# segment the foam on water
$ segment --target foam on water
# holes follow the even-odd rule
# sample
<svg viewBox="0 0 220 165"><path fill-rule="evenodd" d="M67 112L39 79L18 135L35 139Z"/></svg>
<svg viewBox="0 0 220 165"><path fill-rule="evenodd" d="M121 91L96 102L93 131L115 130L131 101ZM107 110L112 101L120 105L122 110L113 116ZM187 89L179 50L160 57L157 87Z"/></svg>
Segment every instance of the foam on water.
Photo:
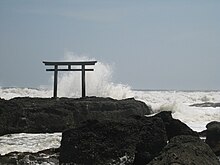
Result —
<svg viewBox="0 0 220 165"><path fill-rule="evenodd" d="M44 98L47 97L51 97L52 93L52 91L48 89L42 88L34 89L36 88L18 88L12 87L14 88L0 88L0 98L4 98L4 99L8 100L15 97L40 97Z"/></svg>
<svg viewBox="0 0 220 165"><path fill-rule="evenodd" d="M212 91L208 92L202 91L151 91L134 91L136 100L137 99L143 101L148 105L150 105L155 113L157 113L161 111L172 111L172 116L177 119L179 119L186 124L196 131L201 131L205 129L206 124L212 121L220 121L220 109L219 107L215 108L211 107L197 107L189 106L196 103L211 102L220 102L220 92L218 91Z"/></svg>
<svg viewBox="0 0 220 165"><path fill-rule="evenodd" d="M21 133L19 134L13 134L2 136L0 136L0 149L1 147L0 154L3 155L4 155L8 153L16 151L21 152L36 152L47 149L52 148L58 148L60 145L61 137L61 133L45 134L33 134Z"/></svg>

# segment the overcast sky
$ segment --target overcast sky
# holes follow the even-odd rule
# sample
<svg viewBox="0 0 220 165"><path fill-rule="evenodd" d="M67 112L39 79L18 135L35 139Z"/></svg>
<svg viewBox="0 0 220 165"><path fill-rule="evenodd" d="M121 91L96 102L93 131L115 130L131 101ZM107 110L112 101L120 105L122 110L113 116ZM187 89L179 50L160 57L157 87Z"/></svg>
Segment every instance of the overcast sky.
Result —
<svg viewBox="0 0 220 165"><path fill-rule="evenodd" d="M50 74L46 73L45 67L42 63L43 60L49 60L53 61L62 59L66 52L73 52L78 55L85 54L90 58L94 58L99 61L114 65L114 70L113 79L115 83L120 83L127 84L136 89L183 89L187 90L210 89L220 89L220 71L219 67L220 59L220 0L214 0L113 0L0 0L0 86L5 87L9 86L32 87L37 87L41 85L47 85Z"/></svg>

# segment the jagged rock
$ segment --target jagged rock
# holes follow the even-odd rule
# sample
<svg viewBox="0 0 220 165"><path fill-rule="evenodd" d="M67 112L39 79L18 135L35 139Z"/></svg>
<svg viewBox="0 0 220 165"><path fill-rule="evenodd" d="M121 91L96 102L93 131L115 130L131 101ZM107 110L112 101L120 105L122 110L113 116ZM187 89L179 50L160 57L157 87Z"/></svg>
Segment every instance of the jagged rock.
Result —
<svg viewBox="0 0 220 165"><path fill-rule="evenodd" d="M188 135L197 136L197 137L199 136L197 132L194 131L190 128L184 123L177 119L173 119L171 113L171 111L164 111L162 112L161 112L155 115L156 117L160 117L164 122L166 128L167 136L169 140L175 136L182 135Z"/></svg>
<svg viewBox="0 0 220 165"><path fill-rule="evenodd" d="M203 103L193 104L189 106L202 107L214 107L212 108L220 107L220 103L204 102L206 103Z"/></svg>
<svg viewBox="0 0 220 165"><path fill-rule="evenodd" d="M51 164L58 165L59 163L59 158L58 160L59 154L59 149L55 148L51 148L51 149L44 150L36 153L24 152L14 152L1 156L0 157L0 164L3 165L22 165L39 164Z"/></svg>
<svg viewBox="0 0 220 165"><path fill-rule="evenodd" d="M110 163L110 161L118 159L124 155L126 155L132 159L127 162L124 162L124 164L129 164L134 157L133 165L144 165L151 161L154 157L158 155L162 148L161 146L166 145L164 140L162 145L160 136L163 135L161 139L165 139L163 134L159 133L155 133L158 127L165 128L166 132L165 133L169 140L174 137L180 135L192 135L198 138L198 134L191 129L185 124L178 120L172 118L171 112L162 112L154 116L146 118L139 117L133 117L133 120L129 119L114 123L111 122L106 124L104 120L104 123L96 121L95 124L88 123L79 128L71 130L64 132L61 145L61 154L60 161L66 163L72 162L78 164L86 164L89 162L93 162L90 164L103 164ZM117 129L122 126L119 122L123 123L124 131L123 136L125 138L117 143L114 141L109 142L105 142L108 136L106 133L105 137L103 141L103 137L100 132L106 132L107 127L110 126L111 129ZM151 122L150 127L142 126L141 130L145 133L136 132L131 134L127 133L127 128L131 121L134 129L138 123L135 123L141 119L145 124ZM118 147L122 142L122 146L128 146L133 145L132 150L127 151L123 152L125 150ZM117 132L113 134L109 133L109 138L121 136L121 134ZM109 148L109 144L115 145L109 152L109 150L102 152L104 148ZM132 144L126 142L128 138L135 139ZM108 153L114 154L108 157L107 158ZM139 137L141 133L145 135L140 137ZM88 140L88 136L93 138ZM87 139L85 143L82 139ZM82 157L75 156L80 154ZM102 129L98 128L99 125ZM93 157L95 152L95 158ZM160 121L159 123L155 121ZM137 121L134 121L135 118ZM102 137L101 139L98 138ZM100 148L98 147L103 146ZM92 125L92 127L89 126Z"/></svg>
<svg viewBox="0 0 220 165"><path fill-rule="evenodd" d="M77 99L69 98L60 98L56 99L46 98L15 98L10 100L6 100L0 99L0 135L23 132L26 133L35 133L58 132L62 132L64 129L76 127L80 122L85 121L89 119L94 119L101 120L103 119L120 120L120 118L125 118L131 115L138 115L142 116L151 113L151 109L144 103L134 99L116 100L109 98L89 97Z"/></svg>
<svg viewBox="0 0 220 165"><path fill-rule="evenodd" d="M202 130L204 131L198 132L199 136L199 137L204 138L206 138L207 134L207 130Z"/></svg>
<svg viewBox="0 0 220 165"><path fill-rule="evenodd" d="M92 165L99 164L122 164L131 164L134 160L134 164L138 164L140 159L140 155L143 155L146 163L153 159L161 150L166 144L167 140L165 129L163 122L160 118L155 117L149 118L136 116L125 119L120 120L122 121L117 121L101 120L103 121L91 120L86 122L79 127L73 129L67 130L62 134L62 138L60 150L60 163L66 164L70 163L75 164L88 164Z"/></svg>
<svg viewBox="0 0 220 165"><path fill-rule="evenodd" d="M216 155L220 156L220 122L214 121L209 123L206 126L207 129L206 134L206 142L211 148Z"/></svg>
<svg viewBox="0 0 220 165"><path fill-rule="evenodd" d="M0 99L0 136L2 135L12 133L10 132L17 133L22 131L22 128L16 128L16 126L22 116L22 112L21 108L18 104L11 101L3 100L5 99Z"/></svg>
<svg viewBox="0 0 220 165"><path fill-rule="evenodd" d="M206 144L201 140L198 137L186 135L182 135L180 136L176 136L170 140L170 143L165 147L164 148L158 157L154 158L148 165L169 165L173 164L178 165L219 165L220 163L218 159L207 144Z"/></svg>

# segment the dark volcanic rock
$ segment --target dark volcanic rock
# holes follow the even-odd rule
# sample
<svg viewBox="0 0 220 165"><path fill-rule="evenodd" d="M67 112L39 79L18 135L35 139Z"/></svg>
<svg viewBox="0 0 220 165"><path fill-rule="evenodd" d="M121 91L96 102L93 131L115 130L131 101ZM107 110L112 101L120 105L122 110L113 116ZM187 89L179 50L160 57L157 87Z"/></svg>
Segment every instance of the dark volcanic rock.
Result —
<svg viewBox="0 0 220 165"><path fill-rule="evenodd" d="M160 117L164 122L166 129L168 139L170 139L174 137L174 136L183 135L188 135L197 136L198 138L198 133L194 131L190 128L184 123L177 119L173 119L170 111L165 111L161 112L155 115L156 117Z"/></svg>
<svg viewBox="0 0 220 165"><path fill-rule="evenodd" d="M62 132L64 129L76 127L80 122L85 121L89 119L96 119L100 120L105 119L118 120L121 118L125 118L131 115L138 115L142 116L151 113L151 109L144 103L133 99L116 100L109 98L88 97L86 98L75 99L69 98L52 99L50 98L15 98L10 100L6 100L0 99L0 135L23 132L31 133L58 132Z"/></svg>
<svg viewBox="0 0 220 165"><path fill-rule="evenodd" d="M193 104L189 106L202 107L214 107L212 108L220 107L220 103L204 102L206 103L203 103Z"/></svg>
<svg viewBox="0 0 220 165"><path fill-rule="evenodd" d="M215 155L210 148L210 147L197 137L186 135L180 135L182 136L177 136L171 139L169 144L162 150L161 154L148 164L149 165L177 165L219 165L220 163Z"/></svg>
<svg viewBox="0 0 220 165"><path fill-rule="evenodd" d="M216 155L220 156L220 122L214 121L209 123L206 126L207 129L206 134L206 143L209 145Z"/></svg>
<svg viewBox="0 0 220 165"><path fill-rule="evenodd" d="M2 135L12 133L10 132L17 133L22 131L22 128L15 128L17 127L17 123L19 123L19 121L22 117L22 111L20 106L16 103L9 101L5 101L7 100L0 99L0 136Z"/></svg>
<svg viewBox="0 0 220 165"><path fill-rule="evenodd" d="M28 165L43 164L51 164L58 165L59 163L59 158L58 160L59 154L59 149L53 148L51 149L49 149L41 151L36 153L23 152L14 152L1 156L0 157L0 164L3 165Z"/></svg>
<svg viewBox="0 0 220 165"><path fill-rule="evenodd" d="M127 164L132 164L135 156L135 164L139 164L140 160L142 164L148 162L158 155L162 148L166 145L167 139L165 130L163 122L160 118L154 117L150 118L135 116L128 119L123 119L117 122L118 121L101 120L103 121L91 120L86 122L82 125L74 129L67 130L63 132L60 150L60 163L85 164L93 165L98 164L118 164L122 163Z"/></svg>
<svg viewBox="0 0 220 165"><path fill-rule="evenodd" d="M204 138L205 138L207 134L207 130L202 130L204 131L198 132L199 136L199 137Z"/></svg>

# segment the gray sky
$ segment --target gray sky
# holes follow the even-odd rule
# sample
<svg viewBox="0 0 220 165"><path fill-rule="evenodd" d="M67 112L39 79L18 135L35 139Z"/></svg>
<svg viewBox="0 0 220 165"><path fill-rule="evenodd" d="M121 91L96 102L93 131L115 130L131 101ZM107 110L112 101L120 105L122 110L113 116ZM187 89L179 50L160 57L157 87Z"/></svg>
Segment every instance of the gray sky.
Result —
<svg viewBox="0 0 220 165"><path fill-rule="evenodd" d="M127 84L136 89L196 89L220 89L220 77L219 73L220 51L220 0L140 0L136 1L128 0L17 0L0 0L0 86L10 86L37 87L41 85L47 85L51 74L46 73L42 60L61 60L66 52L74 52L77 54L85 54L105 63L114 64L114 83L120 83Z"/></svg>

